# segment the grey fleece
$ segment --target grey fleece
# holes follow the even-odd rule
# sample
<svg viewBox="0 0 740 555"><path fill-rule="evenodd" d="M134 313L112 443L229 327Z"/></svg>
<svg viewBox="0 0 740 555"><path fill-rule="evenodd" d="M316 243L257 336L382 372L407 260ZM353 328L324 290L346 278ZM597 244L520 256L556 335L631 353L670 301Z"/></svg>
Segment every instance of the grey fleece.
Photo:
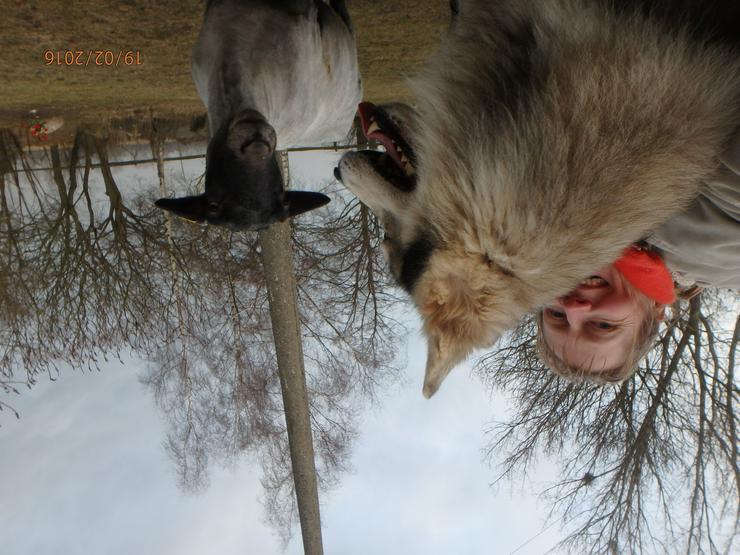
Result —
<svg viewBox="0 0 740 555"><path fill-rule="evenodd" d="M702 286L740 289L740 132L738 132L721 158L722 166L718 174L711 180L705 183L698 198L685 212L669 221L656 230L646 241L657 248L669 268L685 283L696 283Z"/></svg>

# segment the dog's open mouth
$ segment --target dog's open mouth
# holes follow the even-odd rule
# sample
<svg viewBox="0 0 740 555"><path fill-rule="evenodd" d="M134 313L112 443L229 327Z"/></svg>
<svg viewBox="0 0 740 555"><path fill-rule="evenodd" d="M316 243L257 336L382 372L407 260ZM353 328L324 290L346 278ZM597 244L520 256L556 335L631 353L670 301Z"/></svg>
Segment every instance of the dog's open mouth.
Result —
<svg viewBox="0 0 740 555"><path fill-rule="evenodd" d="M387 112L371 103L365 102L360 104L358 108L363 132L367 138L377 141L385 148L385 153L378 153L370 158L376 170L385 178L401 189L409 190L414 187L416 179L416 157L414 151L403 137L399 126Z"/></svg>

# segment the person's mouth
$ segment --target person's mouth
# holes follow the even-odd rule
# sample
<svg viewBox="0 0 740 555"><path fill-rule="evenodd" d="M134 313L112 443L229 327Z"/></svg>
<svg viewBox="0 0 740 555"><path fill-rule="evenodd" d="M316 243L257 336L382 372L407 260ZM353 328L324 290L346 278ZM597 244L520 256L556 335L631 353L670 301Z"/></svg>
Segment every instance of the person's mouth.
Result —
<svg viewBox="0 0 740 555"><path fill-rule="evenodd" d="M610 285L608 281L601 277L597 275L593 275L580 282L578 287L592 289L606 287Z"/></svg>

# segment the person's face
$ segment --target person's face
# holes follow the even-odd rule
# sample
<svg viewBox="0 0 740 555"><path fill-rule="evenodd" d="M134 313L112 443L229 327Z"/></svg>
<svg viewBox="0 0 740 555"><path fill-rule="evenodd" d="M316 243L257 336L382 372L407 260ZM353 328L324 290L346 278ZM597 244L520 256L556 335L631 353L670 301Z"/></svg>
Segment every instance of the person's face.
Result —
<svg viewBox="0 0 740 555"><path fill-rule="evenodd" d="M593 372L612 370L622 365L635 339L644 312L637 300L629 295L624 286L624 281L611 264L595 274L565 296L557 298L554 303L543 309L543 337L551 349L568 365Z"/></svg>

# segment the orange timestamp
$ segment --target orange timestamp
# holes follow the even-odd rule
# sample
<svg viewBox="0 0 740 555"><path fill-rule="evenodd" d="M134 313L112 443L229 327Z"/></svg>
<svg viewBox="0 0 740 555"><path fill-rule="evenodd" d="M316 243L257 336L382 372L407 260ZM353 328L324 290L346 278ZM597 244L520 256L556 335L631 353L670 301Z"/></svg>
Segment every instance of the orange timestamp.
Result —
<svg viewBox="0 0 740 555"><path fill-rule="evenodd" d="M134 66L143 64L141 53L139 50L88 50L48 49L43 52L45 65L74 66L83 66L87 67L91 65L98 66Z"/></svg>

